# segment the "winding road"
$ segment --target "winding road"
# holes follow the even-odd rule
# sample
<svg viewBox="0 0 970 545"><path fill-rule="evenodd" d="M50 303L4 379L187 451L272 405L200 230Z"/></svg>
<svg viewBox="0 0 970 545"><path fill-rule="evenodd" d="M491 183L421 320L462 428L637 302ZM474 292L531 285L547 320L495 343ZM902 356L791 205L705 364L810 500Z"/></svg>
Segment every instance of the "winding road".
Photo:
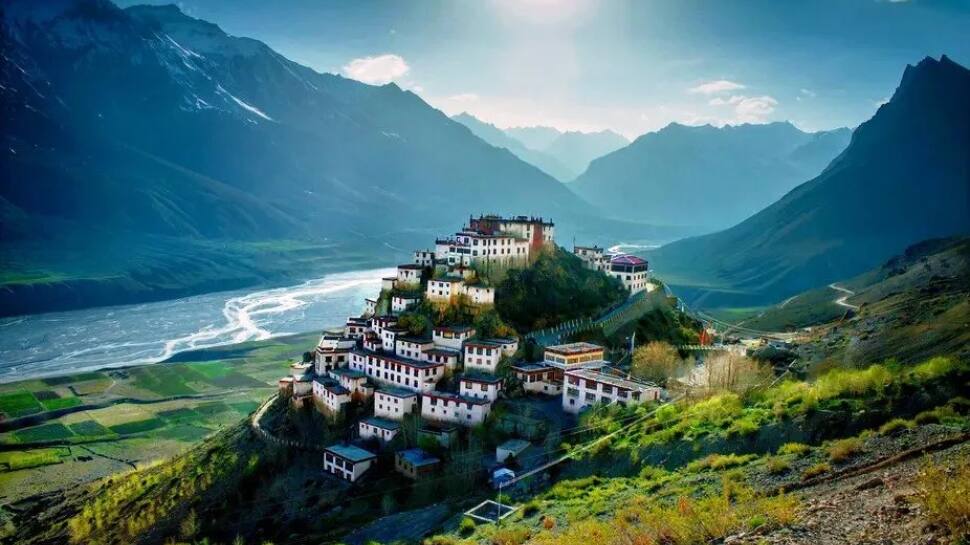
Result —
<svg viewBox="0 0 970 545"><path fill-rule="evenodd" d="M859 306L848 303L847 299L856 293L853 291L839 286L835 283L830 283L828 287L844 294L834 301L835 304L855 311L857 311L861 308Z"/></svg>

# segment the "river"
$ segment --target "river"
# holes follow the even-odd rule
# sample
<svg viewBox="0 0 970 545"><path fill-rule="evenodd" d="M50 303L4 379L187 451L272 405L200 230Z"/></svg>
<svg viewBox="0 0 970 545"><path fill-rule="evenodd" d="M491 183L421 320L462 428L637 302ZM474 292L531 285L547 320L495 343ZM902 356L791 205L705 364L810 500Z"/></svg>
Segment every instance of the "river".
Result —
<svg viewBox="0 0 970 545"><path fill-rule="evenodd" d="M374 269L332 274L297 285L256 291L246 290L211 293L167 301L13 317L0 319L0 383L104 368L160 362L182 351L249 341L342 325L347 317L362 313L365 298L379 294L381 277L394 276L394 269Z"/></svg>

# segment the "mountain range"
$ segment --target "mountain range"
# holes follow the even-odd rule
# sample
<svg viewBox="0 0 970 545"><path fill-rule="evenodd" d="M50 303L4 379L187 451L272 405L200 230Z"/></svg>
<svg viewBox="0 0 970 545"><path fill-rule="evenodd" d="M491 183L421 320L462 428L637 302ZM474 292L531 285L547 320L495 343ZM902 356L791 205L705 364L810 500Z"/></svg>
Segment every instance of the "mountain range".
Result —
<svg viewBox="0 0 970 545"><path fill-rule="evenodd" d="M628 146L594 160L588 169L569 185L577 194L619 218L635 218L663 225L692 225L709 232L731 226L772 203L798 184L819 174L847 145L851 130L843 129L814 133L803 132L788 122L717 127L671 124L659 131L643 135Z"/></svg>
<svg viewBox="0 0 970 545"><path fill-rule="evenodd" d="M477 136L494 146L507 149L523 160L530 163L563 182L571 181L584 172L592 160L626 146L630 142L622 136L610 130L595 132L563 131L550 127L536 127L501 129L464 112L451 118L466 126Z"/></svg>
<svg viewBox="0 0 970 545"><path fill-rule="evenodd" d="M716 233L676 241L650 253L651 263L665 280L691 304L712 307L749 306L774 302L804 290L864 272L920 240L970 233L970 101L970 71L943 55L939 60L928 58L906 67L901 82L890 100L854 131L848 147L819 175L795 188L775 203L733 227Z"/></svg>
<svg viewBox="0 0 970 545"><path fill-rule="evenodd" d="M487 144L412 93L392 84L373 86L307 68L289 60L257 40L228 35L214 24L187 16L174 6L136 6L122 10L107 0L54 0L39 3L22 0L0 5L0 44L5 55L0 71L3 128L0 166L5 174L0 193L0 253L6 262L1 293L5 312L91 303L72 280L104 282L123 277L143 293L164 288L167 296L215 286L229 287L275 277L280 269L297 274L289 262L322 246L341 246L332 255L357 252L384 262L405 257L402 249L453 228L473 212L526 212L554 218L565 236L573 229L633 231L639 227L598 221L595 210L553 178L509 152ZM66 288L37 305L36 292L58 285ZM229 278L220 262L234 263Z"/></svg>

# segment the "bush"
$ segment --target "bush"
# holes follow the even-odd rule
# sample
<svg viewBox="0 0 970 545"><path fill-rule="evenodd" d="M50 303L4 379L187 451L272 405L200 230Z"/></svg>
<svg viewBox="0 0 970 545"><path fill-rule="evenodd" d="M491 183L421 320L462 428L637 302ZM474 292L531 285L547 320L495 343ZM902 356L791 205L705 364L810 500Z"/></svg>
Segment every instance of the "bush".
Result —
<svg viewBox="0 0 970 545"><path fill-rule="evenodd" d="M542 517L542 525L544 529L549 530L553 529L556 525L556 520L553 516L546 516Z"/></svg>
<svg viewBox="0 0 970 545"><path fill-rule="evenodd" d="M807 480L816 477L820 475L831 471L831 466L827 463L820 463L807 468L802 474L803 480Z"/></svg>
<svg viewBox="0 0 970 545"><path fill-rule="evenodd" d="M729 454L727 455L713 454L706 457L688 464L685 469L689 472L698 472L707 469L718 470L742 465L747 463L756 457L755 455L743 455Z"/></svg>
<svg viewBox="0 0 970 545"><path fill-rule="evenodd" d="M970 536L970 459L963 458L953 470L948 470L938 465L930 465L925 468L917 480L917 502L921 504L930 519L948 529L952 537L954 543L958 543Z"/></svg>
<svg viewBox="0 0 970 545"><path fill-rule="evenodd" d="M467 536L474 532L476 527L474 520L469 517L464 517L461 521L459 527L459 531L462 535Z"/></svg>
<svg viewBox="0 0 970 545"><path fill-rule="evenodd" d="M527 528L517 527L507 528L498 530L494 533L491 539L493 545L521 545L526 542L530 536L530 532Z"/></svg>
<svg viewBox="0 0 970 545"><path fill-rule="evenodd" d="M529 517L537 513L540 509L540 505L538 501L532 500L524 505L522 509L522 515L525 517Z"/></svg>
<svg viewBox="0 0 970 545"><path fill-rule="evenodd" d="M782 458L777 456L775 457L769 457L765 463L768 473L776 475L787 472L790 468L789 462Z"/></svg>
<svg viewBox="0 0 970 545"><path fill-rule="evenodd" d="M879 434L884 435L890 435L902 430L914 428L914 422L900 418L896 418L883 424L879 429Z"/></svg>
<svg viewBox="0 0 970 545"><path fill-rule="evenodd" d="M856 437L851 437L835 441L828 447L828 452L830 460L834 462L844 461L862 450L862 441Z"/></svg>
<svg viewBox="0 0 970 545"><path fill-rule="evenodd" d="M778 450L778 454L783 455L792 455L801 456L805 454L810 450L810 446L805 444L794 442L790 442L782 445Z"/></svg>

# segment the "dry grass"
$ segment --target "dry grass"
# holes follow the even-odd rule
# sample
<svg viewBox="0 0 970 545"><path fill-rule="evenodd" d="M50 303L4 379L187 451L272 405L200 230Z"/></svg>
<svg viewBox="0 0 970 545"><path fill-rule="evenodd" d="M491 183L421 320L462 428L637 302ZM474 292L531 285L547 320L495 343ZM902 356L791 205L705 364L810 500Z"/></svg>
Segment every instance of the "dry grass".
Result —
<svg viewBox="0 0 970 545"><path fill-rule="evenodd" d="M970 537L970 458L963 457L954 468L947 468L934 464L927 466L917 480L917 500L928 514L928 518L948 529L955 543L960 543Z"/></svg>
<svg viewBox="0 0 970 545"><path fill-rule="evenodd" d="M833 462L841 462L853 456L862 450L862 440L856 437L852 437L834 441L828 448L829 459Z"/></svg>

